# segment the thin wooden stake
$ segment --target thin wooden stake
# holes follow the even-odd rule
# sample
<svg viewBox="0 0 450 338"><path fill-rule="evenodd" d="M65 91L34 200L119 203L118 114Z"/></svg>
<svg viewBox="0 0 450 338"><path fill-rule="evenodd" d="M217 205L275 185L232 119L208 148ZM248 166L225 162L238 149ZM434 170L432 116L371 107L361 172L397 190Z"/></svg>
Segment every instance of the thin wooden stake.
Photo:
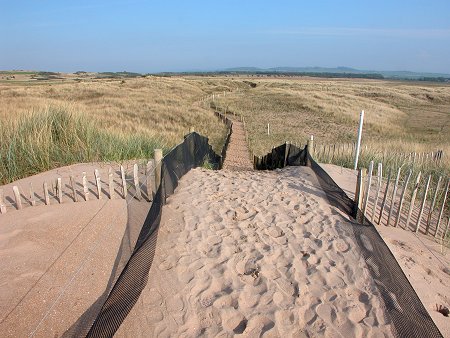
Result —
<svg viewBox="0 0 450 338"><path fill-rule="evenodd" d="M158 191L161 181L161 174L162 164L163 154L161 149L156 149L154 150L155 168L155 190Z"/></svg>
<svg viewBox="0 0 450 338"><path fill-rule="evenodd" d="M87 184L86 172L83 172L82 175L83 175L82 178L83 189L85 201L88 201L89 199L89 192Z"/></svg>
<svg viewBox="0 0 450 338"><path fill-rule="evenodd" d="M391 217L394 207L395 203L395 199L397 192L399 180L401 172L401 167L399 167L397 174L393 192L392 197L390 208L388 216L387 225L388 227L390 224Z"/></svg>
<svg viewBox="0 0 450 338"><path fill-rule="evenodd" d="M13 192L15 196L16 206L18 210L21 210L23 208L22 203L21 197L20 195L19 188L17 186L13 186Z"/></svg>
<svg viewBox="0 0 450 338"><path fill-rule="evenodd" d="M108 181L109 195L109 199L113 199L114 197L114 181L113 176L112 169L113 168L109 167L108 174Z"/></svg>
<svg viewBox="0 0 450 338"><path fill-rule="evenodd" d="M62 201L62 182L61 178L57 178L57 187L58 197L58 201L61 205Z"/></svg>
<svg viewBox="0 0 450 338"><path fill-rule="evenodd" d="M0 213L4 214L5 213L7 212L6 206L4 202L4 194L3 189L0 189Z"/></svg>
<svg viewBox="0 0 450 338"><path fill-rule="evenodd" d="M153 199L154 194L153 189L153 183L152 185L153 180L152 179L154 167L154 162L153 160L149 160L147 163L146 170L146 186L148 198L149 200Z"/></svg>
<svg viewBox="0 0 450 338"><path fill-rule="evenodd" d="M426 201L428 190L431 179L431 175L430 174L428 178L423 196L422 202L419 214L416 225L416 233L419 231L421 219L422 219L423 212Z"/></svg>
<svg viewBox="0 0 450 338"><path fill-rule="evenodd" d="M409 226L410 220L413 212L415 201L417 194L421 177L421 172L419 172L417 176L413 191L411 199L410 206L406 223L405 228L406 230Z"/></svg>
<svg viewBox="0 0 450 338"><path fill-rule="evenodd" d="M121 173L122 185L123 198L126 199L127 197L127 186L125 172L123 167L121 164L120 169Z"/></svg>
<svg viewBox="0 0 450 338"><path fill-rule="evenodd" d="M391 169L389 169L388 174L387 180L387 184L385 190L382 202L379 215L378 224L380 224L382 216L386 203L390 185Z"/></svg>
<svg viewBox="0 0 450 338"><path fill-rule="evenodd" d="M369 199L371 186L373 170L374 163L375 162L371 161L369 167L368 177L366 191L365 190L365 195L363 207L362 212L363 210L363 215L365 215ZM364 221L364 218L363 219Z"/></svg>
<svg viewBox="0 0 450 338"><path fill-rule="evenodd" d="M444 198L441 206L436 227L436 231L434 237L437 237L437 235L440 225L441 220L444 210L447 197L449 189L450 183L450 178L447 183L447 186L444 194Z"/></svg>
<svg viewBox="0 0 450 338"><path fill-rule="evenodd" d="M412 173L412 169L410 169L406 180L404 184L403 189L401 194L400 203L398 209L395 225L395 227L397 227L399 223L402 209L405 195Z"/></svg>
<svg viewBox="0 0 450 338"><path fill-rule="evenodd" d="M447 223L446 228L443 234L442 239L445 239L447 236L450 225L450 218L449 216Z"/></svg>
<svg viewBox="0 0 450 338"><path fill-rule="evenodd" d="M99 200L102 199L102 194L101 189L102 191L101 183L101 179L100 174L98 169L95 169L94 172L96 183L97 190L98 194L98 198Z"/></svg>
<svg viewBox="0 0 450 338"><path fill-rule="evenodd" d="M70 183L73 196L73 201L76 202L78 201L76 186L75 180L73 176L71 174L70 179Z"/></svg>
<svg viewBox="0 0 450 338"><path fill-rule="evenodd" d="M432 216L434 209L438 193L440 187L441 179L442 181L442 176L439 176L435 191L435 193L431 204L429 209L427 221L426 230L426 234L428 234L428 233L432 218Z"/></svg>
<svg viewBox="0 0 450 338"><path fill-rule="evenodd" d="M379 195L381 190L382 176L382 162L380 162L379 164L378 162L377 177L377 184L375 200L373 206L371 218L371 222L373 223L374 221L376 209L377 204L378 206Z"/></svg>
<svg viewBox="0 0 450 338"><path fill-rule="evenodd" d="M134 177L134 183L135 187L136 195L135 195L138 200L141 200L141 192L139 180L139 170L138 165L136 162L134 165L133 175Z"/></svg>
<svg viewBox="0 0 450 338"><path fill-rule="evenodd" d="M362 169L358 169L358 173L356 185L355 196L354 202L355 210L353 211L353 215L356 220L359 221L358 218L358 211L361 204L362 197L363 191L363 173Z"/></svg>
<svg viewBox="0 0 450 338"><path fill-rule="evenodd" d="M35 206L36 205L35 194L33 188L32 182L30 182L30 200L31 206Z"/></svg>
<svg viewBox="0 0 450 338"><path fill-rule="evenodd" d="M50 205L50 201L48 189L48 185L47 182L44 182L43 185L44 194L45 202L46 205Z"/></svg>

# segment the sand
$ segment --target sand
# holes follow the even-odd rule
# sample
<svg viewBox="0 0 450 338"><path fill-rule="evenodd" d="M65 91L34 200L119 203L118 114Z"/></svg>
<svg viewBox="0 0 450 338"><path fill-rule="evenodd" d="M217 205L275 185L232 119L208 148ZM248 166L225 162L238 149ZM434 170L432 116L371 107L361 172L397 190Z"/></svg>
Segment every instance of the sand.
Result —
<svg viewBox="0 0 450 338"><path fill-rule="evenodd" d="M450 337L450 317L446 317L437 311L437 306L441 305L450 308L450 249L444 246L432 237L400 228L390 227L375 224L378 231L391 251L436 325L442 333L444 337ZM354 170L342 168L331 164L322 164L322 166L335 181L346 193L349 197L354 198L354 189L356 182L356 173Z"/></svg>
<svg viewBox="0 0 450 338"><path fill-rule="evenodd" d="M200 335L211 337L224 337L240 334L250 337L302 337L315 336L342 337L392 337L391 325L387 319L377 290L354 240L348 217L335 208L330 206L311 169L306 167L293 167L271 172L239 171L213 171L194 169L181 179L180 185L163 210L163 218L159 232L156 252L147 286L133 309L117 332L117 337L194 337Z"/></svg>
<svg viewBox="0 0 450 338"><path fill-rule="evenodd" d="M83 313L93 305L106 289L127 222L127 209L125 199L104 200L30 207L17 211L11 210L0 216L0 329L1 337L58 337L74 324Z"/></svg>

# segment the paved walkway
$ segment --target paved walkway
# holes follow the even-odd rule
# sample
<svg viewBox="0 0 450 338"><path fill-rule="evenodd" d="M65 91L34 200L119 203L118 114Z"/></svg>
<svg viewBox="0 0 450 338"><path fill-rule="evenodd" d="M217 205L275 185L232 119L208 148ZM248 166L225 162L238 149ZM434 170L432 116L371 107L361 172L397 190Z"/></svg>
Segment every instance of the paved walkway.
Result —
<svg viewBox="0 0 450 338"><path fill-rule="evenodd" d="M245 134L244 124L239 121L235 120L233 121L232 132L223 167L223 169L238 171L243 170L253 170L253 164L250 158L250 153L247 144Z"/></svg>

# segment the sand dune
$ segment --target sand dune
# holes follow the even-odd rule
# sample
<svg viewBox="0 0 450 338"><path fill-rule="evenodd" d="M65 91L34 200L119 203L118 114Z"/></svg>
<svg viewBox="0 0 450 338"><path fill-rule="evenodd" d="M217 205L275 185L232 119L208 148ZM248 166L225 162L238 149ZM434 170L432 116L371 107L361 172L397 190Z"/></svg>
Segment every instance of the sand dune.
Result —
<svg viewBox="0 0 450 338"><path fill-rule="evenodd" d="M294 167L272 172L191 170L181 181L176 193L164 208L156 252L147 287L117 333L117 337L137 337L160 336L194 337L200 334L211 337L224 337L240 333L250 337L299 337L318 336L341 337L364 336L377 337L392 336L391 325L386 317L377 289L355 244L348 217L329 205L311 169L306 167Z"/></svg>

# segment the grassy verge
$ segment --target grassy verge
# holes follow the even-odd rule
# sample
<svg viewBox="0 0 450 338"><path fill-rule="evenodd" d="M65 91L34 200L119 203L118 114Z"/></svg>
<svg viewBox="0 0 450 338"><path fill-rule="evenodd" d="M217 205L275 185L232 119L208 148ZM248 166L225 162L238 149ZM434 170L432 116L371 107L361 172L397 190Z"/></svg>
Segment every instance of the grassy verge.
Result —
<svg viewBox="0 0 450 338"><path fill-rule="evenodd" d="M153 156L153 149L158 148L168 150L168 146L163 141L144 133L131 133L127 134L98 128L95 120L86 115L76 113L72 108L66 106L50 107L21 115L12 119L0 119L0 182L4 184L34 174L61 166L82 162L105 161L121 161L131 159L149 158Z"/></svg>

